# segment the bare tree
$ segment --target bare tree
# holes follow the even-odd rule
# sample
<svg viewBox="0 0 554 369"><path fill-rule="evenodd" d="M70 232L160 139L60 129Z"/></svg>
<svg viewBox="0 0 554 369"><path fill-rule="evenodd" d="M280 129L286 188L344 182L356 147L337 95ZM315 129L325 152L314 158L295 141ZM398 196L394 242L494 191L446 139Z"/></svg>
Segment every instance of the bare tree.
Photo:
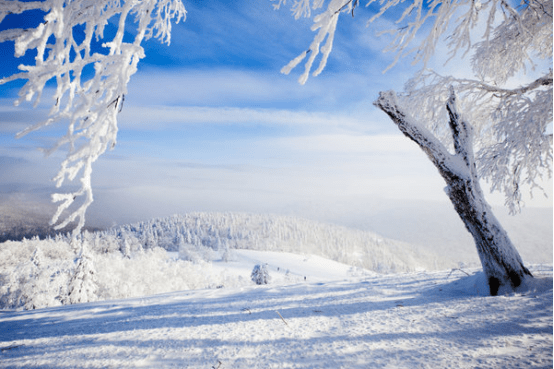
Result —
<svg viewBox="0 0 554 369"><path fill-rule="evenodd" d="M59 138L55 146L43 151L48 155L65 145L69 147L67 156L54 180L58 188L65 182L80 178L79 190L68 193L57 193L52 195L53 201L60 203L51 221L52 225L56 223L64 211L69 208L77 198L83 198L82 203L68 214L64 220L55 227L59 229L78 219L74 234L79 233L85 222L85 212L93 200L91 184L92 163L109 148L113 148L116 144L117 126L117 115L122 109L129 79L137 70L137 63L145 55L140 43L153 37L169 44L171 29L171 21L184 19L186 12L181 0L128 0L124 1L104 0L55 0L33 1L6 0L0 2L0 22L13 14L44 14L43 20L36 28L22 29L8 29L0 32L0 42L13 41L15 46L15 57L23 56L29 50L36 49L35 65L19 65L20 72L0 79L0 85L19 79L28 80L20 90L16 105L26 101L33 101L37 105L47 82L55 79L56 89L52 97L53 103L47 120L31 126L18 133L17 138L58 122L68 122L67 134ZM123 38L132 15L136 24L133 42L124 42ZM117 30L112 40L106 40L103 33L110 22Z"/></svg>
<svg viewBox="0 0 554 369"><path fill-rule="evenodd" d="M446 192L463 222L475 241L483 269L487 276L491 294L495 295L502 286L517 287L525 277L532 276L486 201L478 180L488 180L492 189L505 193L506 204L512 213L519 211L522 204L522 185L541 190L539 180L552 174L552 135L545 132L552 123L552 69L522 86L512 88L514 77L535 69L539 63L552 65L552 0L523 1L516 5L500 0L481 1L477 0L431 1L415 0L406 4L399 0L382 0L378 11L368 22L381 17L390 9L400 10L399 27L388 32L394 37L386 50L396 53L392 66L401 58L414 54L414 63L422 63L422 68L406 85L404 93L382 92L374 104L389 116L402 133L418 144L437 168L447 184ZM299 82L306 83L317 55L322 54L318 67L313 74L318 75L324 68L332 48L338 17L345 12L353 15L360 0L293 0L292 8L295 17L310 16L311 10L327 7L314 18L313 28L317 33L308 49L283 68L282 72L287 74L309 55ZM465 79L441 75L427 68L441 37L446 39L451 59L461 52L468 56L474 77ZM485 30L474 40L475 29L479 24ZM287 1L280 0L274 7L278 8ZM368 6L376 1L369 0Z"/></svg>

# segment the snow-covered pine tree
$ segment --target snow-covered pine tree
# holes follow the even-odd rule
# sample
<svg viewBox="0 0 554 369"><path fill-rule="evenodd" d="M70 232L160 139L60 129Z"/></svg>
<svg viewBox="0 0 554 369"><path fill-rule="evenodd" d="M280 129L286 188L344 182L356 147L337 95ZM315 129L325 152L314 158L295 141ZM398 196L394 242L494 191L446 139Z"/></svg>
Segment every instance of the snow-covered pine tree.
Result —
<svg viewBox="0 0 554 369"><path fill-rule="evenodd" d="M18 133L17 138L57 122L68 122L67 134L60 138L52 148L43 151L48 155L67 144L69 150L54 181L59 188L67 180L71 181L80 176L80 188L73 192L52 194L53 201L60 204L50 223L56 224L63 211L71 207L77 198L83 200L55 229L60 229L78 219L73 235L78 234L84 225L86 210L93 200L91 181L92 164L108 149L115 147L117 132L117 115L122 109L129 79L137 70L137 62L145 56L141 43L153 37L169 44L171 29L171 21L184 19L186 12L181 0L55 0L29 1L11 0L0 2L0 22L9 17L28 14L30 19L37 14L44 14L43 20L28 28L20 29L13 28L0 31L0 42L15 42L15 57L23 56L29 50L37 50L34 65L19 65L20 72L0 79L0 85L20 79L28 80L20 91L16 105L34 100L34 106L38 105L45 85L53 79L57 87L48 119L33 125ZM123 42L125 31L134 20L136 31L132 42ZM106 40L104 32L108 24L116 24L117 30L112 40ZM92 77L87 77L87 70L95 72Z"/></svg>
<svg viewBox="0 0 554 369"><path fill-rule="evenodd" d="M252 281L258 285L267 284L269 283L271 279L269 273L267 269L267 264L259 264L255 265L252 271L251 276Z"/></svg>
<svg viewBox="0 0 554 369"><path fill-rule="evenodd" d="M84 239L81 244L81 249L79 257L76 260L76 266L68 288L69 301L71 304L95 301L97 298L97 292L98 288L96 278L96 272L93 259L92 254L87 245L87 243Z"/></svg>
<svg viewBox="0 0 554 369"><path fill-rule="evenodd" d="M131 252L131 247L129 242L127 238L123 238L123 244L121 248L121 252L125 258L130 258Z"/></svg>
<svg viewBox="0 0 554 369"><path fill-rule="evenodd" d="M552 174L552 134L547 132L547 126L552 124L552 30L552 0L522 1L518 4L501 0L410 1L383 0L377 13L371 18L370 23L390 11L400 15L397 20L398 27L388 32L394 38L386 50L397 53L393 65L401 58L412 55L415 63L422 62L422 69L407 84L405 93L382 92L375 105L389 116L402 133L418 144L437 168L447 184L446 192L467 229L473 236L484 271L487 275L491 294L495 295L502 286L517 287L530 273L504 230L492 213L480 187L479 179L488 180L492 189L505 193L506 203L512 213L518 211L522 204L522 184L540 190L539 179ZM310 16L312 11L327 6L314 20L313 30L318 31L308 49L283 68L282 72L287 74L308 56L299 83L306 82L315 60L321 52L322 56L314 75L322 73L331 52L338 19L342 13L354 14L360 0L294 0L291 5L295 17ZM427 68L442 36L446 39L451 59L461 52L472 55L468 63L474 74L472 78L456 78L452 76L442 76ZM531 77L529 72L541 69L542 75ZM280 0L274 7L278 8L287 1ZM377 0L368 0L367 7ZM465 62L457 57L458 64ZM527 82L521 84L527 75Z"/></svg>
<svg viewBox="0 0 554 369"><path fill-rule="evenodd" d="M27 280L22 287L18 298L19 300L16 304L17 307L22 306L27 310L32 310L41 307L39 303L36 301L43 292L41 287L43 281L41 279L42 270L45 266L44 263L44 255L41 249L37 246L32 255L30 261L27 266L29 270L27 274ZM26 242L25 238L22 242Z"/></svg>

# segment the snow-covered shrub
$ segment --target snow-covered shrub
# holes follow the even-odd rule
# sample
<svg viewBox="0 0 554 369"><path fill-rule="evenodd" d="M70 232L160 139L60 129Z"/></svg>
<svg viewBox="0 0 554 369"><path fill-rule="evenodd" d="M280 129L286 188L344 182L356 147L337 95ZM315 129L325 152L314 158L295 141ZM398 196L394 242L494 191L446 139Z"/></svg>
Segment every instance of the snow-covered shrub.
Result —
<svg viewBox="0 0 554 369"><path fill-rule="evenodd" d="M251 277L252 281L258 285L267 284L269 283L271 278L267 269L267 265L265 264L259 264L255 265L251 274Z"/></svg>
<svg viewBox="0 0 554 369"><path fill-rule="evenodd" d="M143 296L147 295L191 289L212 288L220 286L236 287L244 284L241 278L222 272L214 272L210 263L203 260L214 257L213 251L199 243L197 247L186 243L186 250L196 255L194 262L188 261L173 257L165 250L152 244L153 237L145 238L149 243L150 248L145 248L134 233L97 232L92 234L84 234L77 237L61 236L44 240L35 239L16 242L9 241L0 244L0 308L18 308L33 309L80 302Z"/></svg>
<svg viewBox="0 0 554 369"><path fill-rule="evenodd" d="M56 260L50 256L55 255L61 255L66 256L65 250L55 250L51 241L42 241L36 240L24 240L20 242L7 242L2 245L2 255L9 256L0 264L0 308L16 308L35 309L50 306L58 306L64 304L67 299L67 288L72 265L72 259ZM21 259L17 261L9 257L11 251L15 251L16 247Z"/></svg>
<svg viewBox="0 0 554 369"><path fill-rule="evenodd" d="M193 245L187 244L182 244L179 248L179 259L196 263L200 262L202 260L202 256L200 255L199 250L194 247Z"/></svg>
<svg viewBox="0 0 554 369"><path fill-rule="evenodd" d="M97 272L98 294L100 300L127 298L185 290L209 288L214 288L218 286L236 286L240 285L237 277L215 272L211 264L203 261L193 262L180 259L172 259L164 249L158 247L133 254L132 258L126 258L120 253L108 255L97 255L95 262Z"/></svg>

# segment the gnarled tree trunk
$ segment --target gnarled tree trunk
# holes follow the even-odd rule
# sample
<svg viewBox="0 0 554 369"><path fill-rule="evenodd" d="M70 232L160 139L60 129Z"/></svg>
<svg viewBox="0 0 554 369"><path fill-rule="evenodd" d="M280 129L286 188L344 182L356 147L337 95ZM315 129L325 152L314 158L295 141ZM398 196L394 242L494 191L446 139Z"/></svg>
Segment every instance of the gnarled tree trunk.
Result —
<svg viewBox="0 0 554 369"><path fill-rule="evenodd" d="M510 240L506 232L493 214L485 199L478 180L473 152L472 133L471 127L467 122L463 121L457 112L454 93L453 91L447 104L447 110L449 114L449 125L452 132L455 154L451 154L446 148L432 133L401 110L397 101L395 93L391 91L382 93L374 104L387 114L404 134L419 145L436 167L447 184L446 192L467 229L471 234L475 242L483 269L487 277L491 295L496 295L502 285L509 285L513 288L519 286L526 276L532 276L528 269L524 266L519 254Z"/></svg>

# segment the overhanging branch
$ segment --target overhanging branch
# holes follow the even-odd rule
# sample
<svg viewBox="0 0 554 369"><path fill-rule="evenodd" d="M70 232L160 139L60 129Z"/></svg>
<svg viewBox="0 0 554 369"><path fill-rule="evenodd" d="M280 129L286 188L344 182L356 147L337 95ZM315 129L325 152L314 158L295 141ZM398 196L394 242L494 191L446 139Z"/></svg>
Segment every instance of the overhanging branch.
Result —
<svg viewBox="0 0 554 369"><path fill-rule="evenodd" d="M453 176L466 176L466 174L459 171L464 168L464 163L459 163L460 157L450 154L445 146L426 128L407 115L399 106L395 91L387 91L381 92L379 97L373 104L387 114L397 126L402 133L416 143L427 155L442 175Z"/></svg>

